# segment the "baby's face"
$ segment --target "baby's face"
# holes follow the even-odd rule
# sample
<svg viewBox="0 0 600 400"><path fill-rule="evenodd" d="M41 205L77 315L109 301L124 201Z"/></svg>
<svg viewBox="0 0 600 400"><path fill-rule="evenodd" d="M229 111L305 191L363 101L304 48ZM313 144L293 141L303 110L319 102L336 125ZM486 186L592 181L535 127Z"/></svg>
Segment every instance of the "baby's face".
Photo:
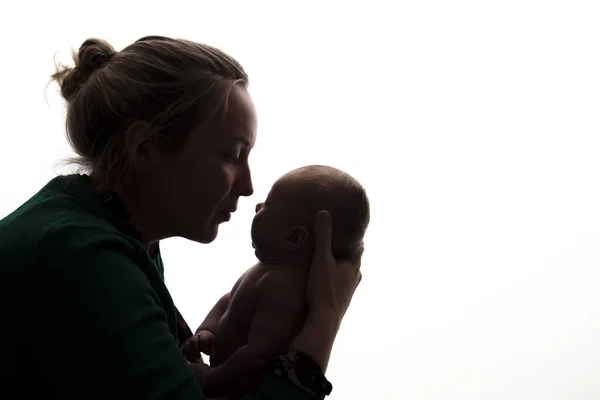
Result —
<svg viewBox="0 0 600 400"><path fill-rule="evenodd" d="M295 231L304 222L307 208L298 194L297 185L292 181L283 179L275 182L264 203L257 204L255 216L252 223L251 232L252 242L257 258L262 261L273 261L272 258L278 258L285 249L285 244L294 239Z"/></svg>

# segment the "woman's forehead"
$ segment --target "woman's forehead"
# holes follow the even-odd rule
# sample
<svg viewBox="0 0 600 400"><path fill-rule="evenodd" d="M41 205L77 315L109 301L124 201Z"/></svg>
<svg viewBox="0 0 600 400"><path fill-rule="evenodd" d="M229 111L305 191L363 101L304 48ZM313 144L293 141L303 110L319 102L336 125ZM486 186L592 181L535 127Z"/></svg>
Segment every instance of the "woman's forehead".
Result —
<svg viewBox="0 0 600 400"><path fill-rule="evenodd" d="M201 133L197 139L200 143L213 143L218 146L225 145L234 145L239 144L246 148L252 148L256 140L256 117L252 100L245 90L244 86L236 85L232 89L224 106L226 111L223 114L215 116L214 119L204 126L200 125L197 130Z"/></svg>
<svg viewBox="0 0 600 400"><path fill-rule="evenodd" d="M227 111L223 123L225 130L225 139L239 142L248 147L253 147L256 138L257 124L257 118L255 108L252 100L246 89L240 85L235 85L232 89L227 101Z"/></svg>

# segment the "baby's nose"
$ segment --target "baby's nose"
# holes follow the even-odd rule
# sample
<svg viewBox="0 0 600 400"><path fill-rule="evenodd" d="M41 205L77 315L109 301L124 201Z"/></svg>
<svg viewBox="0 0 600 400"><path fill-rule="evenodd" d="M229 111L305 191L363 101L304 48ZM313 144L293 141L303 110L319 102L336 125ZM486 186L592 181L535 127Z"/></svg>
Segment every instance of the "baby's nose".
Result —
<svg viewBox="0 0 600 400"><path fill-rule="evenodd" d="M258 203L255 208L255 212L258 213L262 207L263 207L264 203Z"/></svg>

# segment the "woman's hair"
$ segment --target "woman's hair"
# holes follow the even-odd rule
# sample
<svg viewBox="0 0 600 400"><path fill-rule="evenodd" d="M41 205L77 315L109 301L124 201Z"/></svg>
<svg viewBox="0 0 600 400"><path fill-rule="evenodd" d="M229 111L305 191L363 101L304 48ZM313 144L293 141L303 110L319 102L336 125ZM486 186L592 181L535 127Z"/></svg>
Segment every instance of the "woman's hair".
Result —
<svg viewBox="0 0 600 400"><path fill-rule="evenodd" d="M219 113L224 112L231 88L239 83L247 87L248 77L241 65L233 58L216 48L186 40L155 36L146 36L118 52L107 41L92 38L85 41L77 52L73 52L74 67L57 66L57 71L51 77L59 83L62 95L67 103L66 131L69 142L78 157L73 160L100 179L103 184L108 185L112 170L117 164L128 170L136 163L133 154L136 146L149 143L168 154L181 150L188 134L199 124L209 122ZM135 130L136 135L127 135Z"/></svg>

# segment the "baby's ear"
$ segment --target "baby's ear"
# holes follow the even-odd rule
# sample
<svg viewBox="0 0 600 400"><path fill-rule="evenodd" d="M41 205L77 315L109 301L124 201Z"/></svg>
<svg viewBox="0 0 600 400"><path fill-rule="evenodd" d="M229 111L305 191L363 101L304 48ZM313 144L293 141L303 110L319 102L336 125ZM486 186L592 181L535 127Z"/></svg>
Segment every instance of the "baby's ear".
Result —
<svg viewBox="0 0 600 400"><path fill-rule="evenodd" d="M283 246L286 251L293 251L297 250L301 248L306 244L308 237L308 229L304 226L294 226L289 234L284 240Z"/></svg>

